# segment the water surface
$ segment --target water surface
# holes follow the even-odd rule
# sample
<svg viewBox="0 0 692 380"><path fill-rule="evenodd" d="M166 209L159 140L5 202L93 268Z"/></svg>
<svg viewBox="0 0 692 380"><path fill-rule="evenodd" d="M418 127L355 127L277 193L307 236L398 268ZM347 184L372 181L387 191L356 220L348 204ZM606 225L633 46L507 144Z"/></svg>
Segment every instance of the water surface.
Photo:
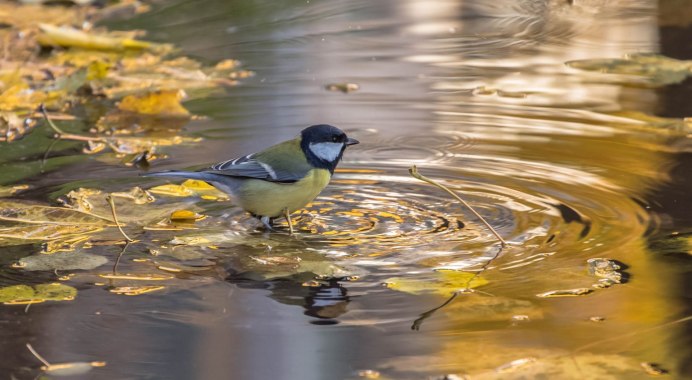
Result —
<svg viewBox="0 0 692 380"><path fill-rule="evenodd" d="M109 257L109 266L78 272L66 282L80 289L74 302L1 307L5 348L0 368L18 378L29 378L38 364L23 347L28 341L53 362L104 360L109 364L91 372L100 378L358 379L360 370L380 371L380 378L405 379L440 378L449 373L477 378L648 378L639 362L656 362L678 379L689 373L689 324L665 324L689 315L689 260L685 248L671 249L670 233L690 234L689 186L681 181L689 164L689 138L684 130L653 125L640 115L687 116L674 95L689 90L690 82L662 89L633 86L607 75L583 72L564 66L567 60L614 57L633 52L661 52L661 29L666 26L654 1L588 2L380 1L252 1L177 0L157 4L149 14L109 23L109 27L145 29L151 39L178 44L185 53L210 63L229 58L239 59L256 75L224 93L185 104L195 114L206 116L185 126L184 134L205 138L202 143L168 148L169 158L152 164L158 170L211 163L254 151L292 137L304 126L321 123L335 124L363 143L349 149L329 188L298 217L299 236L256 232L256 222L227 203L194 200L208 217L199 227L216 241L169 253L173 233L147 231L142 242L128 246L117 267L121 273L164 273L156 265L186 265L205 269L178 273L159 283L165 290L130 297L109 292L113 287L131 285L127 280L102 280L95 275L110 271L123 246L103 246L98 252ZM34 187L28 197L50 202L72 187L95 187L109 191L162 183L137 178L138 170L86 158L61 169L23 180ZM438 279L444 269L480 273L486 284L451 300L442 292L406 293L387 285L401 278L422 286ZM409 176L407 169L415 163L422 173L461 193L510 244L504 249L470 212L441 191ZM35 246L19 246L3 255L2 285L55 280L55 273L12 270L10 263L37 250ZM605 257L619 263L624 283L601 289L591 287L600 279L588 272L587 259ZM591 295L542 299L537 293L576 288L592 289ZM325 90L325 84L357 82L361 89L347 94ZM523 367L506 364L529 358Z"/></svg>

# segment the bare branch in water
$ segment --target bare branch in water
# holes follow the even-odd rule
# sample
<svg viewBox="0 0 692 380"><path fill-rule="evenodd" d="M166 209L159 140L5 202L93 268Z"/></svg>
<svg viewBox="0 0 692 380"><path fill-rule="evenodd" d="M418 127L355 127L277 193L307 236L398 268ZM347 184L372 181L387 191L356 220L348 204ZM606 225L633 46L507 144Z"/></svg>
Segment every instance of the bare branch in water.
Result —
<svg viewBox="0 0 692 380"><path fill-rule="evenodd" d="M433 315L437 311L443 308L452 302L459 294L466 293L471 293L475 292L470 286L471 282L483 273L492 262L501 254L505 246L500 246L498 250L493 257L484 264L479 271L476 272L473 276L469 278L465 284L465 287L454 292L451 297L446 300L443 304L425 312L420 314L418 318L414 321L411 327L412 330L419 330L425 320Z"/></svg>
<svg viewBox="0 0 692 380"><path fill-rule="evenodd" d="M111 195L106 196L106 198L110 206L111 211L113 219L118 229L125 239L129 242L133 242L134 240L129 237L123 230L117 218L117 216L115 206L113 199Z"/></svg>
<svg viewBox="0 0 692 380"><path fill-rule="evenodd" d="M415 178L420 180L431 184L445 191L451 195L469 209L477 218L481 220L485 225L494 235L500 242L503 247L507 245L506 241L502 238L490 224L477 212L466 202L457 195L456 193L445 186L433 180L423 176L419 173L417 168L414 164L409 170L409 173Z"/></svg>
<svg viewBox="0 0 692 380"><path fill-rule="evenodd" d="M415 178L433 185L447 192L469 209L493 234L499 241L501 245L495 255L482 266L480 270L475 273L466 283L466 287L457 291L441 305L436 307L421 314L412 324L411 329L415 330L419 330L423 322L437 311L448 305L462 292L471 292L470 283L488 268L490 263L494 261L500 254L507 243L487 221L466 202L453 191L445 186L431 179L424 176L419 173L417 168L414 164L409 170L409 173Z"/></svg>
<svg viewBox="0 0 692 380"><path fill-rule="evenodd" d="M55 125L49 116L43 104L39 105L39 110L42 114L48 125L56 134L56 139L62 139L79 141L94 142L107 142L107 140L103 138L99 137L91 137L74 134L67 133L63 131Z"/></svg>

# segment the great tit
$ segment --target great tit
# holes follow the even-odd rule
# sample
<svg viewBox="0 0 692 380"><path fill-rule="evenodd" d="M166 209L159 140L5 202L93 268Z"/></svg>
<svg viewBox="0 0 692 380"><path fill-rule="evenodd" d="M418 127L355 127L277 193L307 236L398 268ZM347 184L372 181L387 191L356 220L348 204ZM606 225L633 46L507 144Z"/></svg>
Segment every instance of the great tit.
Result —
<svg viewBox="0 0 692 380"><path fill-rule="evenodd" d="M276 217L283 216L287 219L291 233L293 232L290 214L302 208L317 197L330 181L331 177L347 146L358 144L357 140L350 138L340 129L330 125L323 124L311 126L302 130L297 138L277 144L259 152L218 163L206 169L193 172L175 170L142 174L146 176L161 177L179 177L205 181L228 194L243 209L259 219L268 230L273 230L272 223Z"/></svg>

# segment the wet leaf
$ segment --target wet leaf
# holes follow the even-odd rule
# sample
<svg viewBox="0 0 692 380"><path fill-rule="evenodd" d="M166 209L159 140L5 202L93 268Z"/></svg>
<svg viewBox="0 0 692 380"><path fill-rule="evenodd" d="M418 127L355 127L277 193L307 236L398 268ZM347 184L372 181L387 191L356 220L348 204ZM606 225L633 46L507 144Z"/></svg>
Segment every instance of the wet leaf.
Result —
<svg viewBox="0 0 692 380"><path fill-rule="evenodd" d="M546 355L537 357L527 357L516 359L498 367L494 370L480 373L472 373L472 378L481 380L492 379L558 379L591 380L641 378L641 369L633 359L618 355L575 354L557 356L553 354L546 353Z"/></svg>
<svg viewBox="0 0 692 380"><path fill-rule="evenodd" d="M677 83L681 82L692 74L692 61L679 60L659 55L651 54L633 54L621 59L596 59L578 60L566 62L568 66L587 71L595 71L599 72L641 76L648 78L652 84L661 85Z"/></svg>
<svg viewBox="0 0 692 380"><path fill-rule="evenodd" d="M98 367L102 367L106 365L107 362L95 361L93 362L77 362L65 363L53 364L46 366L42 366L41 369L47 374L54 376L72 376L81 375L90 372L93 368Z"/></svg>
<svg viewBox="0 0 692 380"><path fill-rule="evenodd" d="M165 286L125 286L121 287L115 287L108 290L112 293L132 296L150 293L156 291L165 289Z"/></svg>
<svg viewBox="0 0 692 380"><path fill-rule="evenodd" d="M362 378L371 379L379 379L380 377L380 373L379 371L367 369L368 370L362 370L358 371L358 376Z"/></svg>
<svg viewBox="0 0 692 380"><path fill-rule="evenodd" d="M46 301L64 301L73 300L77 294L77 289L70 286L58 283L51 283L49 284L40 284L33 287L26 285L17 285L0 288L0 302L7 304L21 304L38 303Z"/></svg>
<svg viewBox="0 0 692 380"><path fill-rule="evenodd" d="M8 227L0 227L0 246L27 244L34 241L52 241L69 243L75 239L80 241L79 237L97 232L103 230L103 226L85 225L70 225L40 224L21 225Z"/></svg>
<svg viewBox="0 0 692 380"><path fill-rule="evenodd" d="M28 271L41 271L64 270L88 270L96 268L107 263L108 259L103 256L77 251L79 252L60 252L48 255L42 254L25 257L19 260L17 266Z"/></svg>
<svg viewBox="0 0 692 380"><path fill-rule="evenodd" d="M107 217L101 217L75 209L47 206L18 200L0 199L0 220L4 221L34 224L47 224L71 226L104 226L112 224Z"/></svg>
<svg viewBox="0 0 692 380"><path fill-rule="evenodd" d="M516 371L522 367L527 366L537 361L537 359L533 357L523 358L514 360L508 363L502 365L497 368L496 371L502 373Z"/></svg>
<svg viewBox="0 0 692 380"><path fill-rule="evenodd" d="M205 216L189 210L176 210L171 214L170 219L173 222L184 222L191 223L205 218Z"/></svg>
<svg viewBox="0 0 692 380"><path fill-rule="evenodd" d="M137 187L125 191L112 193L119 221L122 223L143 226L153 224L169 218L172 212L184 208L186 209L192 205L178 202L162 204L154 204L155 198L147 191ZM106 199L107 193L97 189L81 188L70 192L59 199L65 206L72 209L98 216L111 221L112 219L110 206Z"/></svg>
<svg viewBox="0 0 692 380"><path fill-rule="evenodd" d="M668 371L664 369L659 365L656 363L644 362L640 363L640 364L643 369L648 375L655 376L659 376L663 375L668 374Z"/></svg>
<svg viewBox="0 0 692 380"><path fill-rule="evenodd" d="M106 273L104 274L99 274L100 277L110 279L134 280L137 281L159 281L168 280L174 278L172 275L158 274L139 273L133 274L120 274Z"/></svg>
<svg viewBox="0 0 692 380"><path fill-rule="evenodd" d="M486 285L488 281L481 277L473 273L448 270L434 271L434 277L429 279L422 279L414 277L396 277L385 280L385 284L388 288L399 291L412 294L419 294L432 293L447 297L451 296L453 293Z"/></svg>
<svg viewBox="0 0 692 380"><path fill-rule="evenodd" d="M15 185L11 186L0 186L0 197L8 197L13 195L17 193L18 192L28 189L30 187L27 185Z"/></svg>
<svg viewBox="0 0 692 380"><path fill-rule="evenodd" d="M549 291L535 295L541 298L564 297L569 297L585 295L592 293L594 289L584 288L574 288L576 289L555 290Z"/></svg>
<svg viewBox="0 0 692 380"><path fill-rule="evenodd" d="M27 285L14 285L16 286L11 286L0 288L0 302L5 303L14 301L19 300L27 300L32 299L36 291L31 287Z"/></svg>
<svg viewBox="0 0 692 380"><path fill-rule="evenodd" d="M32 118L28 117L20 117L17 113L11 112L0 112L0 142L11 142L15 140L20 139L30 132L36 124Z"/></svg>
<svg viewBox="0 0 692 380"><path fill-rule="evenodd" d="M136 40L129 38L115 37L106 35L92 34L66 26L60 27L49 24L39 24L40 31L42 32L38 37L38 42L43 46L75 47L85 49L102 50L121 51L129 49L136 50L146 50L158 48L162 48L162 45L153 44L149 42Z"/></svg>
<svg viewBox="0 0 692 380"><path fill-rule="evenodd" d="M169 184L154 187L149 189L150 192L155 194L167 196L178 197L200 196L204 199L211 200L225 200L230 199L228 195L203 181L193 180L185 180L181 185Z"/></svg>
<svg viewBox="0 0 692 380"><path fill-rule="evenodd" d="M185 95L183 91L177 90L160 90L153 92L149 92L141 94L129 95L123 98L117 107L122 111L125 111L142 114L163 116L168 117L181 117L188 118L190 115L189 111L182 106L180 102L184 99Z"/></svg>
<svg viewBox="0 0 692 380"><path fill-rule="evenodd" d="M333 83L325 86L325 89L331 91L339 91L345 93L355 92L356 91L360 89L359 85L355 83Z"/></svg>

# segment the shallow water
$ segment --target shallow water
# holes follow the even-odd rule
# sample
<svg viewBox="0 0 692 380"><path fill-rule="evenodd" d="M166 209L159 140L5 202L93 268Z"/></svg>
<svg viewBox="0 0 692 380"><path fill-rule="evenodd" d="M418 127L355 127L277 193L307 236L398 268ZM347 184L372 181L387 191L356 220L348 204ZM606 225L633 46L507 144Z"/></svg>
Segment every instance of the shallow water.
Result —
<svg viewBox="0 0 692 380"><path fill-rule="evenodd" d="M688 132L679 126L655 125L642 116L689 117L689 105L678 100L690 92L690 81L658 89L629 83L629 78L571 69L564 62L577 59L618 57L633 52L675 53L671 30L684 29L657 16L666 12L651 1L515 2L453 1L285 1L281 7L270 1L239 2L205 1L169 1L134 19L109 23L109 27L146 29L151 39L179 44L184 53L211 62L236 57L257 74L223 94L185 103L193 113L207 117L187 124L183 133L204 138L202 143L168 148L169 159L152 163L155 170L213 163L293 137L306 124L336 124L362 143L348 150L332 183L315 202L297 216L298 237L257 232L252 219L226 203L194 200L208 217L191 236L209 240L176 250L168 243L176 232L147 231L138 242L124 248L117 272L168 275L159 282L97 277L109 272L124 247L107 245L96 249L111 264L89 271L78 271L66 283L79 288L78 298L69 302L0 307L4 353L0 370L20 378L34 377L37 362L23 347L28 341L52 362L105 360L109 364L90 373L97 378L357 379L361 370L379 371L381 378L416 379L468 374L473 378L647 378L639 362L656 362L678 379L690 374L689 323L667 324L689 315L689 248L673 244L691 231ZM71 165L20 181L33 186L26 198L49 202L75 187L92 187L112 191L161 183L137 177L137 169L114 165L64 150L59 154L78 157ZM11 263L36 251L36 246L19 246L5 251L0 278L3 286L56 280L53 272L27 272L10 268ZM411 177L407 170L414 163L423 174L456 190L483 215L509 244L504 250L475 217L445 193ZM623 282L607 288L591 287L601 279L588 271L587 259L608 258L620 264ZM446 301L465 282L429 285L447 273L444 268L477 273L488 283ZM120 286L163 285L165 289L132 297L112 292ZM589 288L592 293L573 297L536 297L550 290ZM327 83L359 83L360 90L346 94L325 90ZM420 295L397 291L397 281L434 290ZM187 269L171 273L164 268L178 265Z"/></svg>

